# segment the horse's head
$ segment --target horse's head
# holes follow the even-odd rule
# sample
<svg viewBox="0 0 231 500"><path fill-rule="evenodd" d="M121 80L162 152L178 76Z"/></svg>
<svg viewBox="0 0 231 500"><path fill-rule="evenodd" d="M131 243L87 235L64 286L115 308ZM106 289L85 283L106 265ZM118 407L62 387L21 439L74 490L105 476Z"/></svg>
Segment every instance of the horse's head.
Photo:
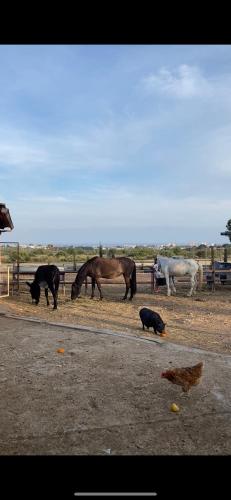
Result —
<svg viewBox="0 0 231 500"><path fill-rule="evenodd" d="M26 282L30 289L30 291L32 299L32 304L34 300L36 304L37 305L38 305L40 297L40 286L35 282L31 282L33 283Z"/></svg>
<svg viewBox="0 0 231 500"><path fill-rule="evenodd" d="M166 263L167 263L167 259L166 257L157 255L156 260L156 262L158 266L158 271L162 271L162 268L165 267Z"/></svg>
<svg viewBox="0 0 231 500"><path fill-rule="evenodd" d="M75 283L77 282L73 282L72 284L71 293L71 300L73 300L77 298L80 292L81 287L77 284Z"/></svg>

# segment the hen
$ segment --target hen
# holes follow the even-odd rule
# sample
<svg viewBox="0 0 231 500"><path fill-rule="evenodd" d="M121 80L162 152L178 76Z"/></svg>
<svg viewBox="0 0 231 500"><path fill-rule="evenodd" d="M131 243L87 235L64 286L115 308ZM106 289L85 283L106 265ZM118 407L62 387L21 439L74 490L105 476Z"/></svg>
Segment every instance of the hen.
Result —
<svg viewBox="0 0 231 500"><path fill-rule="evenodd" d="M203 361L191 367L176 368L166 371L161 374L161 377L167 379L174 384L182 386L183 392L188 392L191 386L198 385L200 381L202 375Z"/></svg>

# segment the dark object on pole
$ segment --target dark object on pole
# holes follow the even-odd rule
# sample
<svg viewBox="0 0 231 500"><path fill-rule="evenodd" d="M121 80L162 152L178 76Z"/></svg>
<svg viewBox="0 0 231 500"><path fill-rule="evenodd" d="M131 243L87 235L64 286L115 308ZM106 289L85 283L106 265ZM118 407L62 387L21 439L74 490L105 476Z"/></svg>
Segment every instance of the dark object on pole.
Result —
<svg viewBox="0 0 231 500"><path fill-rule="evenodd" d="M6 232L10 230L11 231L14 227L10 214L9 210L4 203L0 203L0 235L2 231L3 232Z"/></svg>
<svg viewBox="0 0 231 500"><path fill-rule="evenodd" d="M219 233L221 234L219 235L223 235L228 237L231 243L231 220L230 218L227 222L226 226L227 230L227 231Z"/></svg>

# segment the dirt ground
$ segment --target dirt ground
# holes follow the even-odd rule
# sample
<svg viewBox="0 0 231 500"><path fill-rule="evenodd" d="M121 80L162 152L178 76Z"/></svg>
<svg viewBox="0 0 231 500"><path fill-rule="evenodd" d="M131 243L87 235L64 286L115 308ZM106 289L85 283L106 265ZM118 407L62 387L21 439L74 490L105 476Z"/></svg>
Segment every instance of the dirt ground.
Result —
<svg viewBox="0 0 231 500"><path fill-rule="evenodd" d="M0 455L196 455L229 455L231 448L230 415L231 406L230 387L230 376L231 356L217 354L170 343L160 338L158 343L149 340L112 333L107 333L56 326L52 324L16 319L0 314L0 384L1 388L0 411ZM204 368L201 383L191 389L190 394L182 396L181 388L161 378L161 371L174 366L191 366L203 360ZM173 402L179 406L180 411L174 414L170 408ZM55 484L63 483L62 470L59 476L55 475ZM39 475L36 482L43 484L43 478ZM59 353L60 347L65 352Z"/></svg>
<svg viewBox="0 0 231 500"><path fill-rule="evenodd" d="M158 312L167 324L166 329L168 333L167 342L196 347L219 353L231 354L231 286L217 286L215 292L209 291L205 286L192 297L186 297L188 285L180 283L177 287L177 296L167 297L165 287L161 288L159 293L152 294L149 286L141 285L132 302L122 300L124 292L124 285L102 285L104 299L100 302L97 291L94 300L90 300L90 287L85 295L83 285L81 295L76 301L70 301L70 287L66 289L66 295L60 288L59 295L58 310L53 311L52 306L46 307L44 292L42 292L39 306L32 305L30 294L26 290L17 297L1 298L0 305L5 310L18 315L25 316L63 323L77 325L90 326L95 328L106 329L139 336L156 337L152 330L143 332L139 316L140 308L146 306Z"/></svg>
<svg viewBox="0 0 231 500"><path fill-rule="evenodd" d="M228 287L217 289L214 293L207 290L200 291L192 298L186 297L187 285L178 286L178 296L167 297L164 287L159 294L153 294L147 286L141 286L133 301L122 301L124 286L108 285L103 288L104 300L90 299L90 289L74 302L70 300L70 288L66 290L66 297L60 289L58 311L46 306L44 292L38 306L32 305L30 295L26 290L17 297L0 299L0 383L2 397L0 401L0 455L225 455L230 455L231 445L230 422L230 393L231 339L230 298L231 291ZM191 366L203 360L204 366L201 383L191 390L190 394L182 397L180 388L161 378L161 371L176 366ZM160 313L167 323L168 337L158 338L151 330L143 332L139 316L139 308L147 306ZM178 404L180 412L174 414L170 409L172 403Z"/></svg>

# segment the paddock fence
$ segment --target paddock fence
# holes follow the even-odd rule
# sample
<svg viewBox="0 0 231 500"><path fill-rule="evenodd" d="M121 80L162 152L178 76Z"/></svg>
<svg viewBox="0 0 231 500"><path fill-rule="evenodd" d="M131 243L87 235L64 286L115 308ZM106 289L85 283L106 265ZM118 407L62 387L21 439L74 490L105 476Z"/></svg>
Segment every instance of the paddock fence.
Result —
<svg viewBox="0 0 231 500"><path fill-rule="evenodd" d="M20 265L11 265L2 272L2 281L0 276L0 288L2 282L2 291L8 290L5 295L19 295L22 293L28 293L29 289L25 282L33 282L35 272L39 264L25 264L21 263ZM215 291L216 285L231 285L231 262L230 269L216 269L215 263L204 259L197 259L203 266L203 281L202 286ZM137 285L138 291L143 292L148 291L154 293L154 283L153 262L148 262L144 263L136 262L137 276ZM73 266L73 264L63 266L56 264L60 271L60 288L64 296L70 293L70 289L73 282L79 269L83 263L82 262ZM124 286L124 280L122 276L115 279L106 279L100 278L101 286ZM176 282L182 287L187 287L189 283L189 276L176 277ZM91 287L91 280L89 277L83 282L82 293L88 294L88 288ZM8 285L6 286L8 278ZM166 288L166 285L162 288ZM1 295L1 287L0 290Z"/></svg>

